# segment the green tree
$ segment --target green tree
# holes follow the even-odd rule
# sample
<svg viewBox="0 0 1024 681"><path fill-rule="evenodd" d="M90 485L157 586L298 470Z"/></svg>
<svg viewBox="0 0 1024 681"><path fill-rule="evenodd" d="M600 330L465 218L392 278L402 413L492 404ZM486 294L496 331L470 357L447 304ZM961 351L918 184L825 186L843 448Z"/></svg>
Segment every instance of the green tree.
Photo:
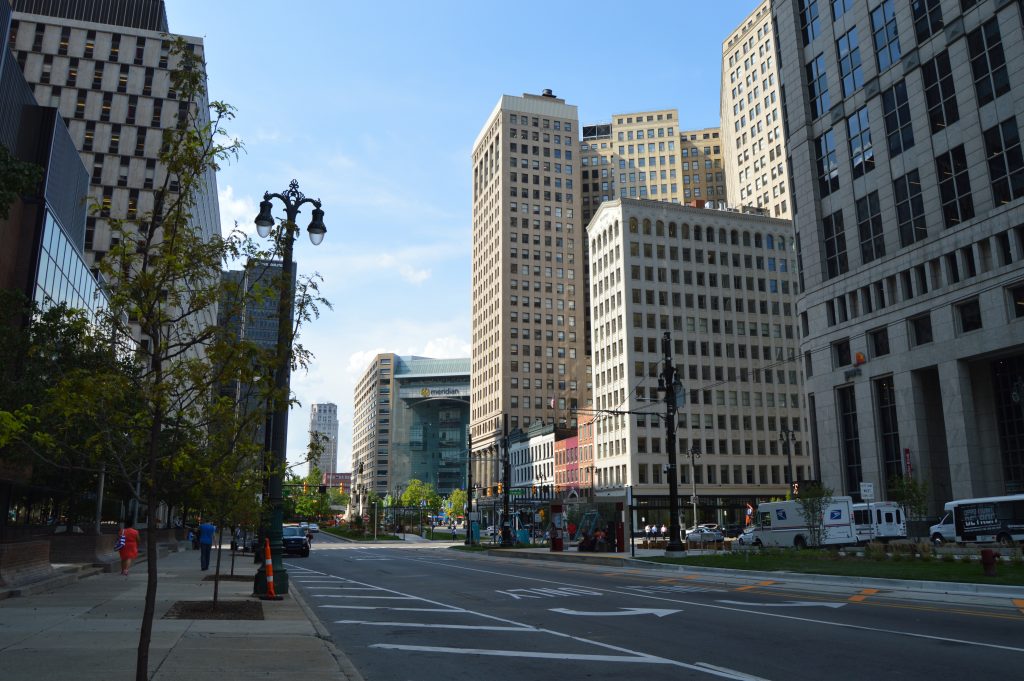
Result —
<svg viewBox="0 0 1024 681"><path fill-rule="evenodd" d="M928 507L928 481L918 481L907 476L901 476L890 482L888 493L890 499L901 504L911 520L919 521L927 517Z"/></svg>
<svg viewBox="0 0 1024 681"><path fill-rule="evenodd" d="M0 219L8 219L10 207L18 196L31 194L36 190L42 177L42 168L35 164L22 161L13 156L5 145L0 144Z"/></svg>
<svg viewBox="0 0 1024 681"><path fill-rule="evenodd" d="M811 482L802 484L797 500L808 526L809 542L810 546L822 546L828 537L828 529L825 517L825 512L833 500L833 489L818 483Z"/></svg>
<svg viewBox="0 0 1024 681"><path fill-rule="evenodd" d="M466 491L461 489L454 489L445 501L444 507L444 511L452 518L465 515L468 497Z"/></svg>

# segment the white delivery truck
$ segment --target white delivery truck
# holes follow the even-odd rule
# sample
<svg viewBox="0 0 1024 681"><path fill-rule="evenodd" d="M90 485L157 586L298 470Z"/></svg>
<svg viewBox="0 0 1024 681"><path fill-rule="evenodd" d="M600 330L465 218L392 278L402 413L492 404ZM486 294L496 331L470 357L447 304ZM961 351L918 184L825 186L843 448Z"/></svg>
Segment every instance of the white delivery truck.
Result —
<svg viewBox="0 0 1024 681"><path fill-rule="evenodd" d="M796 500L759 503L755 517L755 528L750 539L752 544L756 546L804 548L810 546L852 545L857 543L855 527L853 523L852 500L849 496L834 497L824 506L820 541L815 545L814 534L806 519L800 502Z"/></svg>
<svg viewBox="0 0 1024 681"><path fill-rule="evenodd" d="M1024 494L967 499L947 502L944 507L946 511L952 513L956 543L995 542L1005 546L1010 546L1018 542L1024 542Z"/></svg>
<svg viewBox="0 0 1024 681"><path fill-rule="evenodd" d="M855 528L858 542L863 543L874 541L887 542L894 539L904 539L908 536L905 511L898 503L891 501L880 501L868 503L853 503L853 512Z"/></svg>

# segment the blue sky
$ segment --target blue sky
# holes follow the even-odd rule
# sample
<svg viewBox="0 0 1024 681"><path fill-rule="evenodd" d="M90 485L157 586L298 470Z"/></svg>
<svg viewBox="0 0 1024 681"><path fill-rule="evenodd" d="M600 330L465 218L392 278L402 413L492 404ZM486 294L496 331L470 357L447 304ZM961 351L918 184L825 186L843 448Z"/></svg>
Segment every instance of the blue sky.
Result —
<svg viewBox="0 0 1024 681"><path fill-rule="evenodd" d="M435 357L470 356L471 152L473 141L502 94L540 93L545 87L579 108L581 124L608 122L612 114L663 108L679 108L681 130L719 125L721 41L759 4L754 0L649 2L638 5L606 2L378 2L358 3L334 0L252 1L166 0L171 31L204 38L210 95L238 108L229 131L244 142L246 151L218 174L222 223L251 229L263 191L282 192L294 177L306 195L322 199L328 233L318 248L303 237L295 246L299 272L323 275L322 291L335 307L303 332L302 342L317 356L310 372L292 375L292 388L301 404L290 412L289 462L301 460L306 443L310 402L335 402L339 408L339 470L350 470L353 387L370 359L380 351ZM540 51L536 44L554 34L558 46ZM298 220L303 230L309 219L308 210Z"/></svg>

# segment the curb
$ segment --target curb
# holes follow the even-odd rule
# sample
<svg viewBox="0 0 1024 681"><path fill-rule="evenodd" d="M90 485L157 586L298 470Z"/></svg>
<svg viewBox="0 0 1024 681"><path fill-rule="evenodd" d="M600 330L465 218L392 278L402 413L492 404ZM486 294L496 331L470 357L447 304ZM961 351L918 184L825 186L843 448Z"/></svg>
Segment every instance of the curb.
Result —
<svg viewBox="0 0 1024 681"><path fill-rule="evenodd" d="M314 628L317 636L323 643L331 656L335 659L342 674L352 681L365 681L346 655L336 646L330 633L324 626L296 589L289 589L289 594L301 609Z"/></svg>
<svg viewBox="0 0 1024 681"><path fill-rule="evenodd" d="M561 553L535 553L528 551L505 550L487 550L487 555L590 564L600 566L630 567L677 572L695 572L711 576L748 577L752 579L784 579L794 582L805 582L823 585L846 586L852 585L936 594L952 594L1002 598L1006 597L1024 599L1024 586L996 585L977 583L943 582L920 580L902 580L867 577L848 577L779 571L734 570L699 566L658 563L630 557L612 558L597 558Z"/></svg>

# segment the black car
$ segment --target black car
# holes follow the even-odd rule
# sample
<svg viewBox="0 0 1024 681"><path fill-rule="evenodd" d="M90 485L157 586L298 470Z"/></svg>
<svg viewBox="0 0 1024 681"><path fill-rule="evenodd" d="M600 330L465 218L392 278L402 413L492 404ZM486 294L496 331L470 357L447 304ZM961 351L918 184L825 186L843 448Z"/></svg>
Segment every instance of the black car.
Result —
<svg viewBox="0 0 1024 681"><path fill-rule="evenodd" d="M735 538L739 537L743 530L743 527L738 524L730 524L725 526L724 531L725 537L730 538Z"/></svg>
<svg viewBox="0 0 1024 681"><path fill-rule="evenodd" d="M303 557L308 557L310 553L310 543L305 529L295 526L287 526L283 528L282 540L283 550L285 554L297 554Z"/></svg>

